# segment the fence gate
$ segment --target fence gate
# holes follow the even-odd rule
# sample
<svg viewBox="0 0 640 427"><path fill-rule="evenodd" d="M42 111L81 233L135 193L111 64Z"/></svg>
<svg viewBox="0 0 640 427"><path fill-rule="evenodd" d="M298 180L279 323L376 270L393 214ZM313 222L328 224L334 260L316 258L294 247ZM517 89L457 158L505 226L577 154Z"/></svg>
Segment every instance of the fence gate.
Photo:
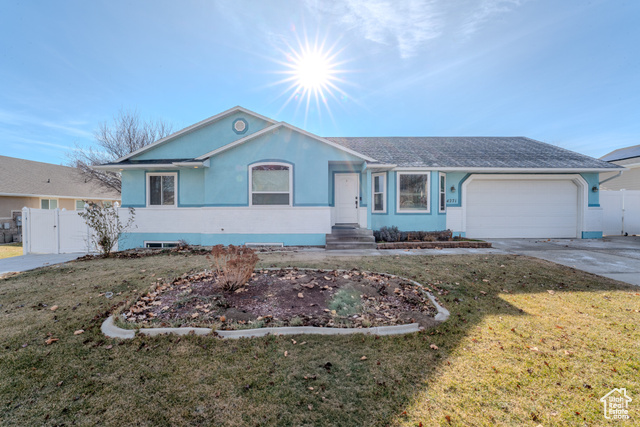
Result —
<svg viewBox="0 0 640 427"><path fill-rule="evenodd" d="M23 254L36 253L84 253L95 252L96 248L91 239L91 231L82 217L79 216L77 211L31 209L33 208L23 208Z"/></svg>
<svg viewBox="0 0 640 427"><path fill-rule="evenodd" d="M640 191L636 190L622 190L618 191L604 190L600 192L600 204L603 209L603 235L640 235Z"/></svg>

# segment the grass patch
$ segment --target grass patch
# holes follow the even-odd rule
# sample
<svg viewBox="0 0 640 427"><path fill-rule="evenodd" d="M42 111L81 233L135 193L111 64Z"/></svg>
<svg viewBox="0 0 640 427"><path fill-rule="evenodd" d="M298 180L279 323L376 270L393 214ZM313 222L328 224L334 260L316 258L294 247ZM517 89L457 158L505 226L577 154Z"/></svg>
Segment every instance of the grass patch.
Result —
<svg viewBox="0 0 640 427"><path fill-rule="evenodd" d="M8 244L4 244L0 245L0 259L13 257L23 255L22 243L10 243Z"/></svg>
<svg viewBox="0 0 640 427"><path fill-rule="evenodd" d="M362 303L359 292L351 288L344 288L337 291L328 305L328 309L335 311L340 316L349 316L360 312L362 308Z"/></svg>
<svg viewBox="0 0 640 427"><path fill-rule="evenodd" d="M160 278L166 279L202 269L208 264L203 256L165 255L136 259L111 259L69 263L21 273L0 282L0 425L104 424L109 425L334 425L338 426L397 425L598 425L604 424L599 398L615 387L626 387L634 401L629 405L636 420L634 405L640 389L640 312L639 288L539 260L514 256L418 256L359 258L331 258L312 262L295 253L261 255L261 266L304 266L320 268L358 268L400 275L439 287L441 301L451 312L451 319L433 331L396 337L344 336L267 337L258 339L226 340L194 336L141 337L126 341L107 339L99 332L100 324L114 307L136 299ZM104 291L114 292L113 299L104 298ZM49 345L44 342L52 337L60 340Z"/></svg>

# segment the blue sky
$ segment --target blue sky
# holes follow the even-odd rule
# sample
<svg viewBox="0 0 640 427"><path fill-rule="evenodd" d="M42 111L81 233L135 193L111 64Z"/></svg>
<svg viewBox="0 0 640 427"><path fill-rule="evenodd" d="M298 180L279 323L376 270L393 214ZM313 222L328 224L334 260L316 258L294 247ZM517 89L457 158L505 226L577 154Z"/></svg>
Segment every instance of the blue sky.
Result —
<svg viewBox="0 0 640 427"><path fill-rule="evenodd" d="M596 157L620 147L640 144L640 4L637 0L579 1L511 0L452 0L232 1L4 1L0 3L0 155L62 164L75 143L91 145L93 129L123 108L137 109L143 117L167 120L179 129L237 105L325 136L527 136ZM282 83L293 52L306 42L322 45L333 56L336 88L325 94L326 104L291 98L290 83Z"/></svg>

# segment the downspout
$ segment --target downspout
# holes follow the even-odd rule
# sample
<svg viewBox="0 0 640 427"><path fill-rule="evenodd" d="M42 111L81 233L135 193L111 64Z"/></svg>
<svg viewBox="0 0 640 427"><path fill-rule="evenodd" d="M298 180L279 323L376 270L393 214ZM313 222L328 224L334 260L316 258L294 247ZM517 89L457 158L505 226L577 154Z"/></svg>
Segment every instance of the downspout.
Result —
<svg viewBox="0 0 640 427"><path fill-rule="evenodd" d="M619 177L623 174L624 171L619 171L617 174L604 180L599 182L599 186L600 185L604 183Z"/></svg>

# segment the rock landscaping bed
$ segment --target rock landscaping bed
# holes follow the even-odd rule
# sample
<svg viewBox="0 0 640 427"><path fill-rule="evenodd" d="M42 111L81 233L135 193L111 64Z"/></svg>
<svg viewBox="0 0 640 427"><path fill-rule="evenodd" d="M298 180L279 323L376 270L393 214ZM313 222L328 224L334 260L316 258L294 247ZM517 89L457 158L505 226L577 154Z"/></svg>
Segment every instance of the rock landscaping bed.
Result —
<svg viewBox="0 0 640 427"><path fill-rule="evenodd" d="M417 323L426 328L440 324L433 318L438 312L426 293L429 289L397 277L354 270L349 271L292 269L263 269L254 271L246 284L234 290L227 291L217 284L217 273L209 271L192 275L186 275L169 282L159 284L122 312L125 320L119 320L119 326L132 329L154 327L208 327L219 330L226 330L286 326L309 326L335 328L364 328Z"/></svg>

